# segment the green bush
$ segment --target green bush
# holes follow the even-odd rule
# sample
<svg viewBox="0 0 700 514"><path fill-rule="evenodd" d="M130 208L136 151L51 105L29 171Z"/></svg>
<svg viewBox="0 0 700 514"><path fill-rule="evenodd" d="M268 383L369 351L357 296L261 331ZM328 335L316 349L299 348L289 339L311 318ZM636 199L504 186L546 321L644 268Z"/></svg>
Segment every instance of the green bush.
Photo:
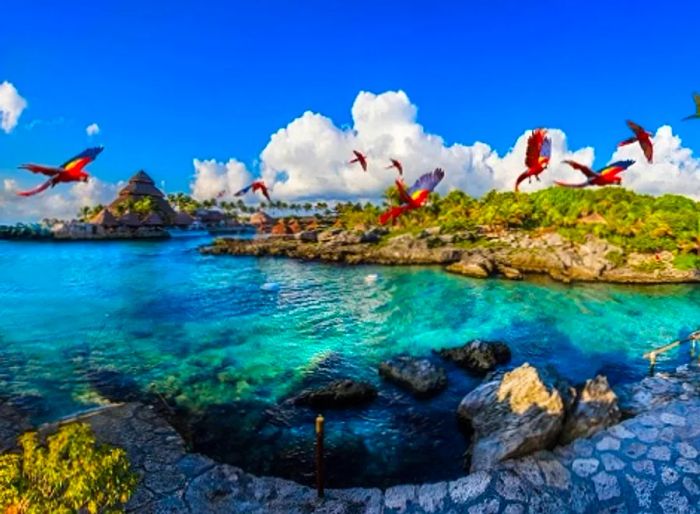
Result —
<svg viewBox="0 0 700 514"><path fill-rule="evenodd" d="M138 481L137 475L130 471L130 466L124 450L97 443L89 426L82 423L73 423L63 426L54 434L49 435L43 444L36 432L28 432L18 438L22 453L11 453L0 455L0 511L7 514L69 514L83 510L91 514L123 512L122 506L128 501Z"/></svg>

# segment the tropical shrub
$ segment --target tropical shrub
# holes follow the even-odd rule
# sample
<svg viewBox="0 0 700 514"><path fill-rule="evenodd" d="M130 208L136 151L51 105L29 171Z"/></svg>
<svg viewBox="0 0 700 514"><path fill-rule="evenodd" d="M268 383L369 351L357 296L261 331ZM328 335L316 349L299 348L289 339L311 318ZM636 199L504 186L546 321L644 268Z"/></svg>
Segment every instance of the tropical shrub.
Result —
<svg viewBox="0 0 700 514"><path fill-rule="evenodd" d="M82 423L72 423L60 427L56 433L49 435L44 444L36 432L29 432L19 437L20 453L8 453L0 456L0 512L7 514L65 514L83 511L93 514L110 514L124 511L122 507L129 499L137 483L138 477L132 471L124 450L97 443L89 426Z"/></svg>
<svg viewBox="0 0 700 514"><path fill-rule="evenodd" d="M625 253L637 252L652 253L666 250L678 255L700 255L700 203L679 195L665 195L658 197L644 195L619 187L607 187L595 189L572 189L553 187L528 194L491 191L479 198L472 198L462 191L452 191L443 198L434 193L428 206L408 213L400 218L392 230L409 231L440 225L444 232L457 232L480 227L484 229L555 230L573 241L583 241L590 233L621 247ZM348 204L341 204L335 208L342 225L351 228L359 223L376 224L379 208ZM392 186L385 193L384 207L398 202L396 189ZM679 262L690 267L697 259L687 257Z"/></svg>

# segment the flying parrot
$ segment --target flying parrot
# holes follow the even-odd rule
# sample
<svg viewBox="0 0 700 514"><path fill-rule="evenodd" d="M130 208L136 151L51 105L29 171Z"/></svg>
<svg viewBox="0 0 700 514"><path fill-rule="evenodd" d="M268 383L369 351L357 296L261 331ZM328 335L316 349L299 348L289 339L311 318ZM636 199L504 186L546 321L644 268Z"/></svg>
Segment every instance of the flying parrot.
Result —
<svg viewBox="0 0 700 514"><path fill-rule="evenodd" d="M384 169L390 169L395 168L398 172L400 176L403 176L403 167L400 161L399 161L395 159L390 159L391 163L392 164L388 166Z"/></svg>
<svg viewBox="0 0 700 514"><path fill-rule="evenodd" d="M587 181L579 184L573 184L556 181L555 184L563 187L576 188L582 188L592 186L621 185L622 179L619 175L636 162L632 160L617 161L609 164L597 172L586 166L571 160L563 161L575 169L579 170L587 177Z"/></svg>
<svg viewBox="0 0 700 514"><path fill-rule="evenodd" d="M525 163L527 169L517 178L514 191L518 192L520 183L526 179L530 181L533 176L539 181L539 176L548 166L551 156L551 140L547 135L546 130L540 128L532 131L528 139Z"/></svg>
<svg viewBox="0 0 700 514"><path fill-rule="evenodd" d="M437 186L444 177L444 172L441 168L437 168L432 172L426 173L419 178L410 189L406 190L404 183L400 180L396 180L396 186L397 186L401 203L400 205L391 207L379 217L379 223L383 225L390 220L394 220L405 212L422 207L427 201L430 194Z"/></svg>
<svg viewBox="0 0 700 514"><path fill-rule="evenodd" d="M57 167L31 163L22 164L19 168L27 170L33 173L39 173L50 177L48 180L32 190L17 192L18 195L25 197L33 196L60 183L79 182L88 182L90 175L83 169L90 163L96 159L99 154L103 151L103 147L89 148Z"/></svg>
<svg viewBox="0 0 700 514"><path fill-rule="evenodd" d="M695 105L696 112L693 114L682 119L685 120L696 119L700 118L700 94L698 93L693 93L693 98Z"/></svg>
<svg viewBox="0 0 700 514"><path fill-rule="evenodd" d="M267 200L272 201L269 195L269 191L265 184L262 180L256 180L248 186L240 190L233 195L238 197L243 195L247 193L252 189L253 193L260 191Z"/></svg>
<svg viewBox="0 0 700 514"><path fill-rule="evenodd" d="M352 163L358 162L362 168L366 173L367 169L367 156L362 153L356 150L353 150L353 154L355 155L355 158L350 161L349 160L349 164L354 164Z"/></svg>
<svg viewBox="0 0 700 514"><path fill-rule="evenodd" d="M651 138L652 134L647 131L639 125L629 120L626 121L629 128L634 132L634 136L619 143L617 148L638 142L649 164L653 161L653 144Z"/></svg>

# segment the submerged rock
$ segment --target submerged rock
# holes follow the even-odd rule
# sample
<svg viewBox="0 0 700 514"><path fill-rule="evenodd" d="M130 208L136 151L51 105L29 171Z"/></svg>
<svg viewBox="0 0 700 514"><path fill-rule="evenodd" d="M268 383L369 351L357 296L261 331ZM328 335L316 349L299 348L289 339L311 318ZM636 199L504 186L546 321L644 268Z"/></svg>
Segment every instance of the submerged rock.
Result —
<svg viewBox="0 0 700 514"><path fill-rule="evenodd" d="M458 407L458 418L469 425L474 431L471 452L471 472L492 468L497 462L549 448L555 443L563 424L565 413L563 398L555 385L555 378L544 372L538 370L527 363L503 375L501 379L485 383L466 395Z"/></svg>
<svg viewBox="0 0 700 514"><path fill-rule="evenodd" d="M8 401L0 398L0 453L10 450L16 447L16 438L22 433L32 428L27 414L23 412L17 407L13 405Z"/></svg>
<svg viewBox="0 0 700 514"><path fill-rule="evenodd" d="M398 356L379 364L379 374L386 379L408 390L416 396L421 397L426 397L434 395L443 390L447 384L447 377L444 369L437 366L432 363L427 359L422 359L405 356Z"/></svg>
<svg viewBox="0 0 700 514"><path fill-rule="evenodd" d="M294 404L299 405L306 405L318 408L337 408L357 406L371 402L377 395L377 391L375 387L368 383L354 381L350 379L342 379L333 381L324 386L311 390L304 391L293 400Z"/></svg>
<svg viewBox="0 0 700 514"><path fill-rule="evenodd" d="M498 341L491 341L473 340L460 347L440 349L437 353L443 358L454 362L461 367L478 374L485 374L494 369L497 365L504 364L510 361L511 357L511 352L509 348L505 343Z"/></svg>
<svg viewBox="0 0 700 514"><path fill-rule="evenodd" d="M581 391L577 393L577 398L572 409L567 415L559 440L561 444L566 444L578 438L588 437L603 429L618 423L621 415L617 400L617 396L610 387L605 376L599 375L592 379L587 380Z"/></svg>

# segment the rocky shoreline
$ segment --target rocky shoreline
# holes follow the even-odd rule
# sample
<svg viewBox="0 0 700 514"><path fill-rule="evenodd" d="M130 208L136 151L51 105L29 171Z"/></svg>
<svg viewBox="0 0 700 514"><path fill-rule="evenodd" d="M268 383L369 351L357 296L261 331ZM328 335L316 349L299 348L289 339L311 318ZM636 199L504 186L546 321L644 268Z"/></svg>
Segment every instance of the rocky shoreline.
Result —
<svg viewBox="0 0 700 514"><path fill-rule="evenodd" d="M238 468L189 451L183 439L154 408L138 403L113 404L61 422L77 420L89 423L99 441L124 448L141 480L126 507L126 512L151 513L277 513L288 512L354 514L437 514L459 512L555 513L632 512L696 512L700 497L700 368L694 364L680 367L673 373L661 373L618 390L620 406L630 417L624 420L612 419L609 426L560 446L490 464L456 479L434 483L398 485L384 489L370 488L328 489L324 498L318 498L314 489L284 479L254 476ZM487 376L481 387L488 389L493 382L536 385L527 393L511 387L511 414L516 411L520 401L526 397L544 407L555 403L562 407L568 401L554 393L555 384L526 365L516 369L518 377L505 378L509 373ZM26 427L19 424L0 425L0 441L8 441ZM599 397L594 391L607 389L606 384L587 383L582 390ZM484 398L483 391L475 390L464 399L468 403L477 398ZM543 414L526 411L524 419L534 420ZM533 439L528 427L518 426L518 432ZM54 430L57 424L40 427L44 433ZM563 426L549 422L540 426Z"/></svg>
<svg viewBox="0 0 700 514"><path fill-rule="evenodd" d="M416 234L406 233L394 236L382 227L351 231L335 228L322 231L308 230L292 235L272 235L249 240L222 238L200 249L203 254L222 255L281 256L297 259L354 264L411 265L440 265L450 272L476 278L500 277L513 280L519 280L530 274L546 275L560 282L600 282L636 284L700 283L700 269L683 270L675 267L673 254L666 252L651 254L632 253L626 256L620 248L590 235L584 243L574 243L551 231L535 235L524 232L508 232L496 234L455 233L443 234L439 226Z"/></svg>

